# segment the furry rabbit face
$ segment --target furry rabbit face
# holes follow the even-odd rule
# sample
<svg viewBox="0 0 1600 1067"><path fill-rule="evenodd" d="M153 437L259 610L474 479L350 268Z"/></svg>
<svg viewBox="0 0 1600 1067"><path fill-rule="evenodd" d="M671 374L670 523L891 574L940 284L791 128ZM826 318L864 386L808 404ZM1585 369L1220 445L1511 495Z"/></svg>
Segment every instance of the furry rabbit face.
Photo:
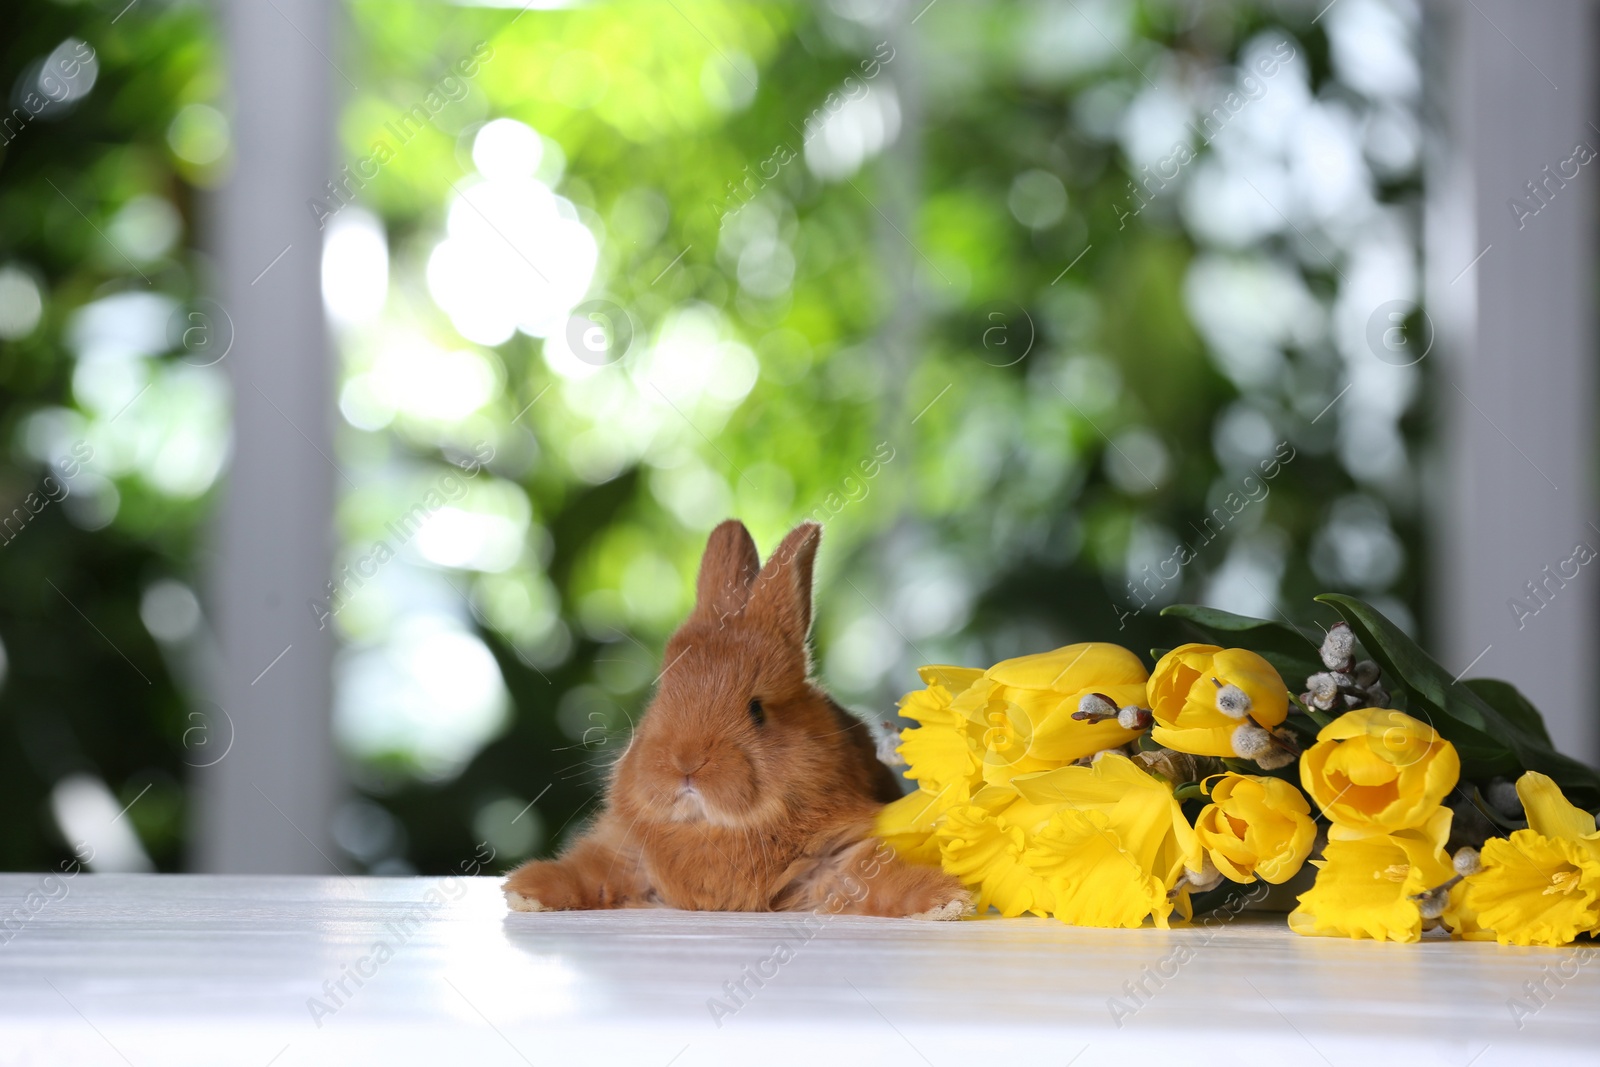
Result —
<svg viewBox="0 0 1600 1067"><path fill-rule="evenodd" d="M839 730L828 697L808 682L811 569L821 530L810 523L792 532L762 569L752 540L742 524L730 521L714 530L701 566L695 611L667 644L658 691L614 773L613 796L620 812L647 822L702 822L725 827L755 827L780 821L807 800L806 776L821 773L833 753L817 741Z"/></svg>

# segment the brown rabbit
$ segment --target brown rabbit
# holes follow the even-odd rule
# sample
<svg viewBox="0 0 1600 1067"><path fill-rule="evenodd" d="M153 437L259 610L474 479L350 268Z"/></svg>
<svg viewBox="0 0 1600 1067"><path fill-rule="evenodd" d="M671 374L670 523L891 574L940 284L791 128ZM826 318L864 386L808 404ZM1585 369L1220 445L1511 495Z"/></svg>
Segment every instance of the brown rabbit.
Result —
<svg viewBox="0 0 1600 1067"><path fill-rule="evenodd" d="M527 911L663 906L697 910L814 911L950 920L970 911L969 896L955 879L936 868L905 863L873 836L874 817L884 803L901 795L894 776L877 758L870 730L810 680L809 636L813 566L822 530L816 523L801 524L787 536L762 569L754 542L741 522L728 520L713 530L701 564L694 612L668 642L658 691L612 773L605 807L585 833L556 860L528 862L512 872L503 886L511 909Z"/></svg>

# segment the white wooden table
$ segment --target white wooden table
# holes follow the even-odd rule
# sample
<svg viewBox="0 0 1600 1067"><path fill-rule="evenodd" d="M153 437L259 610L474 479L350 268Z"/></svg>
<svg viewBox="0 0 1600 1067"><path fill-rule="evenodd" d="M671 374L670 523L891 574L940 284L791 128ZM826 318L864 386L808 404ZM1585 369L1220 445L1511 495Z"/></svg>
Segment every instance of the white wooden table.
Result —
<svg viewBox="0 0 1600 1067"><path fill-rule="evenodd" d="M0 919L19 906L29 917L0 932L0 1064L285 1067L304 1064L673 1064L930 1065L934 1067L1195 1064L1451 1065L1600 1063L1600 950L1580 966L1571 950L1504 949L1492 944L1387 945L1295 937L1278 917L1242 916L1216 929L1093 931L1033 919L927 923L846 918L819 920L808 939L792 916L636 911L508 916L494 880L82 875L49 888L40 875L0 875ZM1545 983L1549 993L1540 1010L1515 1021L1507 1002L1527 995L1524 982ZM711 997L733 1007L723 983L744 980L752 995L735 1013L713 1020ZM795 951L785 963L769 962L785 938ZM744 976L745 966L768 973L760 987ZM314 1020L313 997L332 1011ZM1142 981L1142 1008L1127 994Z"/></svg>

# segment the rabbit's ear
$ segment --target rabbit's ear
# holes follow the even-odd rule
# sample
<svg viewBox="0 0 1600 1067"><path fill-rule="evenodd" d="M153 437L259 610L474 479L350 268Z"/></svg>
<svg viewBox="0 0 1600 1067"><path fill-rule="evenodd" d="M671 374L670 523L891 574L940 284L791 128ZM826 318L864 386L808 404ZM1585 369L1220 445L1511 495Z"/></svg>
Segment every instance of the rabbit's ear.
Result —
<svg viewBox="0 0 1600 1067"><path fill-rule="evenodd" d="M820 525L808 522L798 526L786 536L764 565L750 593L747 617L769 627L796 645L803 646L808 636L812 615L812 588L814 563L822 532Z"/></svg>
<svg viewBox="0 0 1600 1067"><path fill-rule="evenodd" d="M759 569L759 555L755 544L746 527L738 520L730 519L719 524L712 532L702 559L697 582L697 601L692 617L701 620L718 621L738 614L744 610L750 594L750 589Z"/></svg>

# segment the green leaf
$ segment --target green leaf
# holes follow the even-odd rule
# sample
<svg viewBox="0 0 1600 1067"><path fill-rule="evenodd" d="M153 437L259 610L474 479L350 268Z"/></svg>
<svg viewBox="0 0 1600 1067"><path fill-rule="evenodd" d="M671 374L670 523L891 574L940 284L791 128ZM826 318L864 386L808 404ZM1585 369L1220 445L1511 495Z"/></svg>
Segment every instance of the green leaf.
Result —
<svg viewBox="0 0 1600 1067"><path fill-rule="evenodd" d="M1547 739L1515 723L1468 686L1459 684L1406 634L1367 603L1342 594L1323 594L1315 599L1338 610L1372 658L1377 661L1389 677L1391 687L1403 684L1417 703L1409 713L1429 722L1457 748L1465 780L1482 782L1496 776L1516 777L1523 769L1540 771L1555 780L1573 803L1585 808L1600 804L1600 774L1576 760L1556 752Z"/></svg>
<svg viewBox="0 0 1600 1067"><path fill-rule="evenodd" d="M1271 663L1292 691L1299 691L1308 675L1323 670L1319 654L1320 638L1282 621L1257 619L1199 605L1177 604L1163 609L1160 614L1181 619L1202 630L1214 643L1227 647L1244 647L1256 652Z"/></svg>
<svg viewBox="0 0 1600 1067"><path fill-rule="evenodd" d="M1524 732L1553 747L1553 743L1540 713L1511 683L1498 679L1476 678L1464 680L1464 684L1513 724Z"/></svg>
<svg viewBox="0 0 1600 1067"><path fill-rule="evenodd" d="M1465 787L1468 794L1467 799L1475 810L1484 817L1487 821L1507 834L1519 829L1527 829L1528 823L1524 820L1518 820L1510 818L1498 811L1483 795L1481 789L1474 785Z"/></svg>

